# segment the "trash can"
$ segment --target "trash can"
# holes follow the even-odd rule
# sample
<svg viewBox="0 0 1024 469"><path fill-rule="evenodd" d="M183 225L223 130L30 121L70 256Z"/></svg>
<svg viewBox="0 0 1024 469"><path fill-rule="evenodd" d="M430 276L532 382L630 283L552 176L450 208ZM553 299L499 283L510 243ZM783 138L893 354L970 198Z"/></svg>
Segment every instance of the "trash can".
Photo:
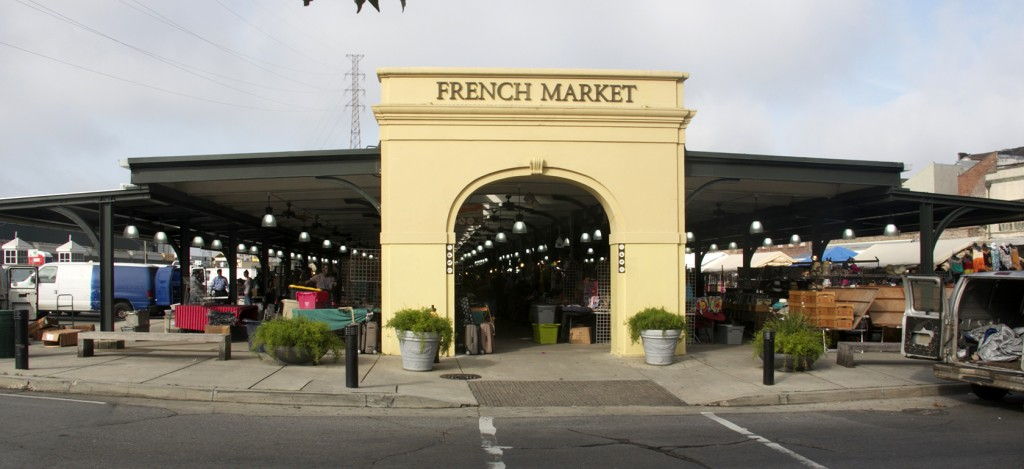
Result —
<svg viewBox="0 0 1024 469"><path fill-rule="evenodd" d="M0 310L0 358L15 358L14 324L14 310Z"/></svg>
<svg viewBox="0 0 1024 469"><path fill-rule="evenodd" d="M251 351L253 348L253 340L256 334L256 331L262 322L257 320L243 319L243 323L245 327L246 331L249 348ZM264 353L263 346L260 346L258 350L253 350L259 353Z"/></svg>

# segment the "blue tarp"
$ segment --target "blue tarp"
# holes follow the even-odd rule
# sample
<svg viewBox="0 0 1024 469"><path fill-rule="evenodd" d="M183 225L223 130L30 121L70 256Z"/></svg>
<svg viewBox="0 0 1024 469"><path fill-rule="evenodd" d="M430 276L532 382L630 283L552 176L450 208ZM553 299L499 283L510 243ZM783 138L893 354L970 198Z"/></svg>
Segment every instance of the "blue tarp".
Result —
<svg viewBox="0 0 1024 469"><path fill-rule="evenodd" d="M826 248L822 260L834 262L842 262L851 258L855 258L858 253L857 252L841 246L832 246ZM810 256L797 259L797 262L811 262Z"/></svg>

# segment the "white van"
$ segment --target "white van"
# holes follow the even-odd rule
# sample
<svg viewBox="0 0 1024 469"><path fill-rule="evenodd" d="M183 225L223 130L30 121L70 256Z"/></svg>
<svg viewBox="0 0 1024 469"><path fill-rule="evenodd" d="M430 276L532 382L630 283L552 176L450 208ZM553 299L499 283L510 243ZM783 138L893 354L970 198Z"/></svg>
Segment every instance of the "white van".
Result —
<svg viewBox="0 0 1024 469"><path fill-rule="evenodd" d="M1024 392L1024 271L1001 271L964 275L957 283L950 298L945 298L941 278L910 275L904 279L906 307L903 323L903 336L902 352L906 357L941 361L933 367L935 375L941 379L970 383L975 394L985 400L999 400L1009 391Z"/></svg>

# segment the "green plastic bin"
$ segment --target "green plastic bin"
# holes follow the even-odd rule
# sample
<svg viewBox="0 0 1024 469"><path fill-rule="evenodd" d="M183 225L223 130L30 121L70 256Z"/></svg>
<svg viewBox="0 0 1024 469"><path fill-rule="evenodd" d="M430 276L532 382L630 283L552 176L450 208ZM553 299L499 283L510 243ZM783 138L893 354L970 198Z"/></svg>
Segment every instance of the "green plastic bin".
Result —
<svg viewBox="0 0 1024 469"><path fill-rule="evenodd" d="M0 358L14 358L15 354L14 327L14 310L0 310Z"/></svg>
<svg viewBox="0 0 1024 469"><path fill-rule="evenodd" d="M541 324L533 323L533 339L535 343L542 344L556 344L557 342L560 324L557 323L553 324Z"/></svg>

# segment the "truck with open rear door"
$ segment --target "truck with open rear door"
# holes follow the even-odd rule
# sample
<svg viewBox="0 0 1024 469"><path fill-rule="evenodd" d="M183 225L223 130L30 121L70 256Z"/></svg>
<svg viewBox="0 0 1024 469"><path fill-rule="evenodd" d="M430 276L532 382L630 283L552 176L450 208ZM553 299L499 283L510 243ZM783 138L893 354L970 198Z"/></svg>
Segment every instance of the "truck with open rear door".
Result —
<svg viewBox="0 0 1024 469"><path fill-rule="evenodd" d="M1008 392L1024 392L1024 279L1024 271L1000 271L963 275L954 288L950 297L946 299L942 279L932 276L909 276L904 279L906 309L903 320L902 354L911 358L937 360L934 370L936 377L948 380L969 383L977 397L988 400L999 400Z"/></svg>

